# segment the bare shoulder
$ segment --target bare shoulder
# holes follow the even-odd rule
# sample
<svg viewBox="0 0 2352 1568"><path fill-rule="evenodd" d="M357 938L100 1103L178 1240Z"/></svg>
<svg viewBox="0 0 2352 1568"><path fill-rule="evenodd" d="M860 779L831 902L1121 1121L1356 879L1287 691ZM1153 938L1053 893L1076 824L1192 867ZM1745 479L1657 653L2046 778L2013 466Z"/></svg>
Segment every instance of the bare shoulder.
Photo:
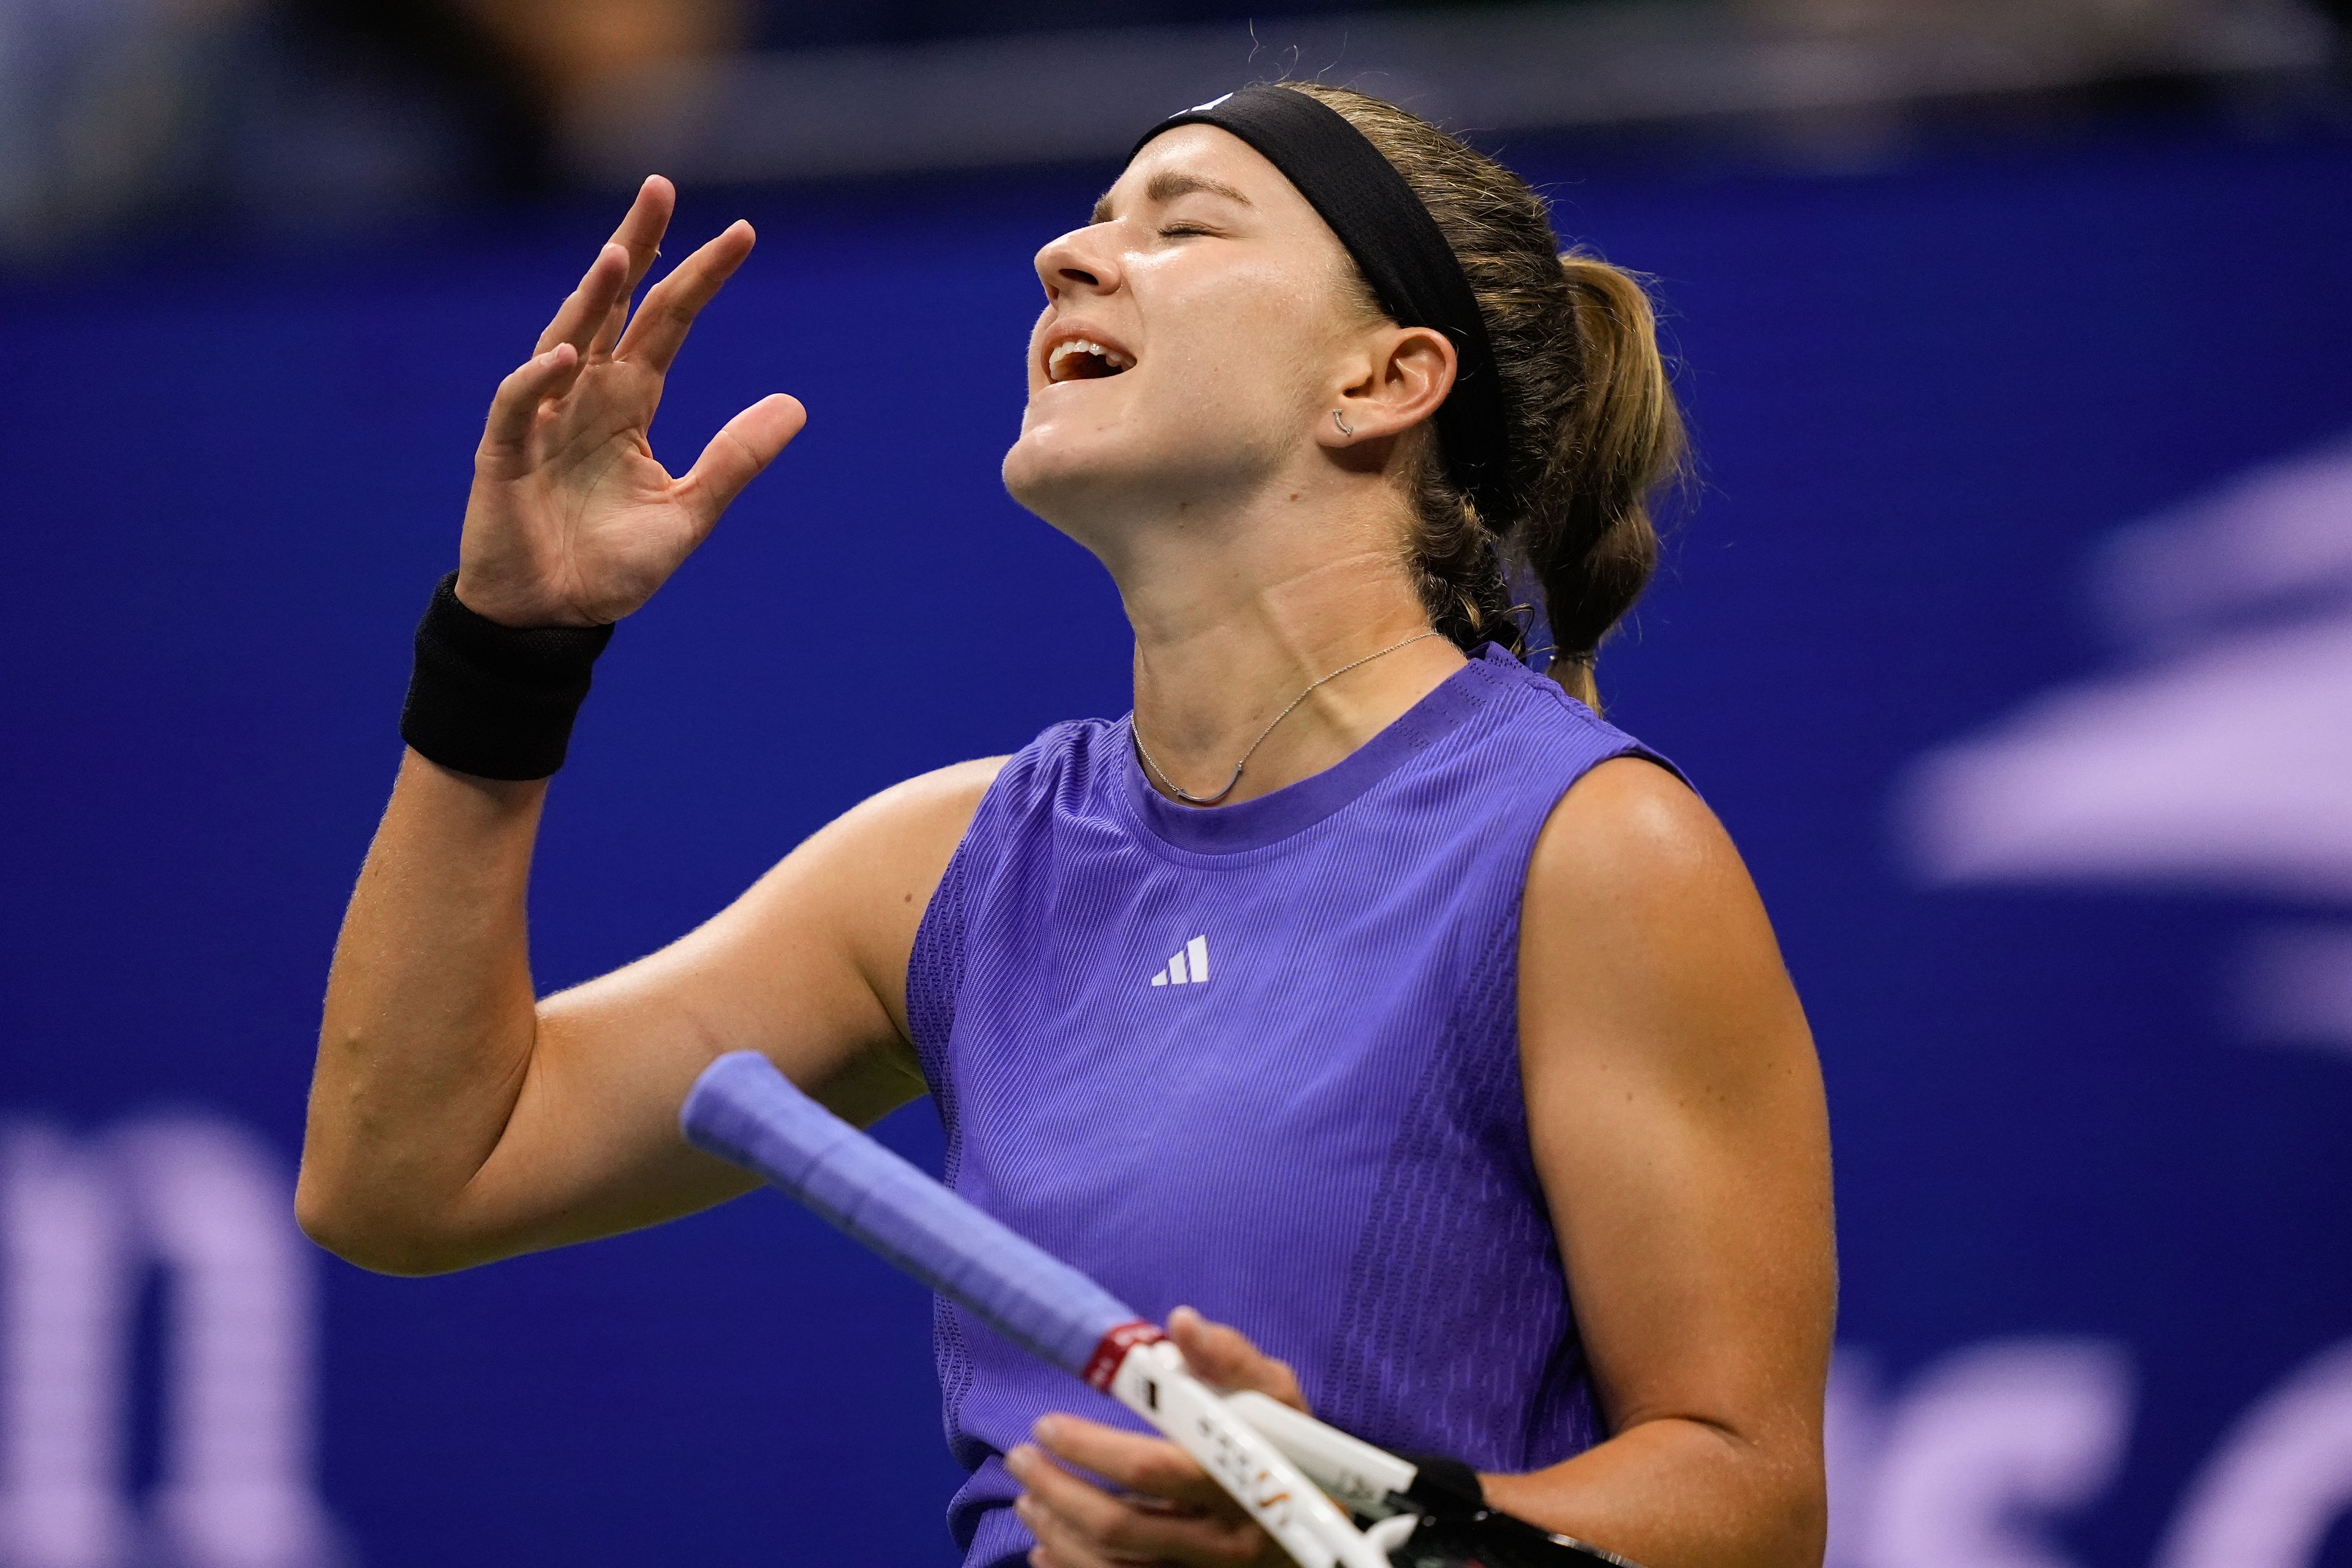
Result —
<svg viewBox="0 0 2352 1568"><path fill-rule="evenodd" d="M939 769L885 789L843 813L786 855L735 901L678 941L635 963L548 1001L541 1015L578 1026L618 1020L634 1037L670 1026L688 1078L719 1049L759 1049L839 1111L870 1120L920 1089L920 1079L906 1044L905 989L908 961L926 907L1003 760L987 759Z"/></svg>
<svg viewBox="0 0 2352 1568"><path fill-rule="evenodd" d="M961 763L920 774L878 792L837 817L794 851L778 869L803 887L821 890L824 904L881 946L879 956L887 964L890 952L911 942L916 924L990 787L1008 759L998 757Z"/></svg>
<svg viewBox="0 0 2352 1568"><path fill-rule="evenodd" d="M1548 894L1580 904L1601 898L1622 909L1659 900L1675 901L1706 890L1752 892L1745 868L1727 831L1700 797L1671 772L1640 757L1615 758L1594 767L1563 795L1540 833L1528 872L1528 895Z"/></svg>
<svg viewBox="0 0 2352 1568"><path fill-rule="evenodd" d="M1565 793L1545 825L1528 873L1521 934L1520 998L1523 1048L1530 1059L1642 1061L1645 1069L1786 1054L1804 1042L1801 1016L1762 902L1729 836L1703 801L1674 774L1647 761L1624 757L1600 765Z"/></svg>
<svg viewBox="0 0 2352 1568"><path fill-rule="evenodd" d="M845 813L817 836L836 837L861 850L896 853L938 851L943 839L945 851L950 854L978 810L980 803L1009 759L1000 756L959 763L915 776L877 793Z"/></svg>
<svg viewBox="0 0 2352 1568"><path fill-rule="evenodd" d="M814 894L814 904L847 942L852 958L904 1032L904 975L920 921L983 797L1009 759L995 757L957 763L901 782L866 799L814 836L777 868L795 889Z"/></svg>
<svg viewBox="0 0 2352 1568"><path fill-rule="evenodd" d="M836 816L784 856L731 904L669 948L618 973L642 979L678 980L684 992L703 996L713 990L717 975L751 998L746 1015L787 1005L769 991L826 966L867 977L881 998L895 998L919 919L1005 758L954 763L886 788ZM602 980L581 990L604 988Z"/></svg>

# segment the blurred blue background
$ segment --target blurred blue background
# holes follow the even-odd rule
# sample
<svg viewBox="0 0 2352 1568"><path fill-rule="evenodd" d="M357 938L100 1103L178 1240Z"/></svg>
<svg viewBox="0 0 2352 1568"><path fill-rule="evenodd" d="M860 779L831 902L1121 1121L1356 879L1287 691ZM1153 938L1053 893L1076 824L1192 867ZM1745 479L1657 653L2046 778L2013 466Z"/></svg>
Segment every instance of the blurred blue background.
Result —
<svg viewBox="0 0 2352 1568"><path fill-rule="evenodd" d="M1137 128L1210 90L1285 69L1363 82L1474 132L1552 195L1560 232L1655 277L1705 477L1655 589L1601 666L1612 716L1686 768L1747 851L1820 1037L1835 1119L1844 1294L1832 1420L1834 1562L1845 1568L2346 1568L2352 1563L2352 134L2329 17L2295 5L1564 5L1496 12L1113 7L1079 34L1019 8L874 7L865 17L719 5L173 5L0 7L7 177L0 345L7 561L0 842L0 1564L951 1563L927 1299L778 1198L759 1195L667 1229L433 1281L370 1278L300 1243L285 1209L328 951L394 766L410 626L453 549L482 407L619 214L611 182L658 166L686 184L678 239L751 216L761 243L681 358L655 437L674 461L761 393L801 395L809 429L609 654L551 808L533 894L535 969L550 989L630 960L707 916L814 827L882 784L954 759L1013 750L1055 719L1125 710L1128 637L1094 563L1003 496L995 467L1018 422L1035 246L1078 221ZM936 1162L937 1118L920 1104L885 1123L898 1148Z"/></svg>

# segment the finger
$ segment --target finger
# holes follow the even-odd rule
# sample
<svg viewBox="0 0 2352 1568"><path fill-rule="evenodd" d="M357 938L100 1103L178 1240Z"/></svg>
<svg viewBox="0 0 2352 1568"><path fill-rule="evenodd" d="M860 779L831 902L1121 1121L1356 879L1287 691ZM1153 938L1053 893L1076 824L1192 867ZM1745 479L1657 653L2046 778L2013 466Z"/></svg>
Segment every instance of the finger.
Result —
<svg viewBox="0 0 2352 1568"><path fill-rule="evenodd" d="M593 337L598 323L617 300L623 298L629 257L624 247L610 242L602 248L572 294L568 296L541 335L536 350L542 353L562 342L584 352Z"/></svg>
<svg viewBox="0 0 2352 1568"><path fill-rule="evenodd" d="M1095 1549L1076 1528L1025 1496L1015 1500L1014 1513L1038 1543L1029 1558L1034 1568L1128 1568L1126 1564Z"/></svg>
<svg viewBox="0 0 2352 1568"><path fill-rule="evenodd" d="M1236 1515L1213 1519L1188 1511L1173 1511L1117 1497L1055 1467L1031 1449L1014 1449L1027 1459L1016 1468L1008 1454L1008 1467L1027 1489L1015 1504L1018 1515L1052 1553L1087 1562L1216 1563L1246 1563L1261 1542L1254 1528Z"/></svg>
<svg viewBox="0 0 2352 1568"><path fill-rule="evenodd" d="M577 351L567 343L560 343L522 364L502 380L491 404L483 442L486 450L518 450L530 435L541 404L570 383L581 364Z"/></svg>
<svg viewBox="0 0 2352 1568"><path fill-rule="evenodd" d="M750 253L756 238L751 225L740 219L687 258L647 293L614 351L614 355L642 363L658 374L667 373L698 316Z"/></svg>
<svg viewBox="0 0 2352 1568"><path fill-rule="evenodd" d="M587 349L591 355L608 353L627 322L629 301L659 255L659 243L675 212L676 192L668 179L652 174L644 182L632 206L612 236L610 243L620 244L629 254L629 266L623 289L605 313Z"/></svg>
<svg viewBox="0 0 2352 1568"><path fill-rule="evenodd" d="M1167 1327L1193 1373L1223 1388L1253 1390L1304 1411L1306 1406L1294 1370L1286 1363L1264 1352L1236 1329L1207 1320L1191 1307L1180 1306L1171 1313Z"/></svg>
<svg viewBox="0 0 2352 1568"><path fill-rule="evenodd" d="M1036 1443L1050 1454L1126 1489L1197 1508L1224 1508L1230 1501L1220 1486L1188 1455L1167 1440L1129 1432L1069 1415L1046 1415L1035 1424Z"/></svg>
<svg viewBox="0 0 2352 1568"><path fill-rule="evenodd" d="M677 498L696 517L703 531L708 531L740 491L768 465L800 431L807 417L802 404L786 394L773 394L738 414L713 437L688 473L677 482Z"/></svg>
<svg viewBox="0 0 2352 1568"><path fill-rule="evenodd" d="M1131 1512L1120 1500L1038 1458L1024 1474L1016 1474L1027 1489L1015 1500L1015 1512L1042 1543L1058 1553L1090 1556L1113 1550L1111 1538L1121 1533L1122 1516Z"/></svg>
<svg viewBox="0 0 2352 1568"><path fill-rule="evenodd" d="M1024 1499L1015 1501L1015 1512L1038 1542L1030 1558L1033 1568L1246 1568L1256 1556L1257 1542L1236 1546L1222 1537L1197 1540L1172 1539L1128 1551L1094 1540L1082 1527L1061 1518L1031 1500Z"/></svg>

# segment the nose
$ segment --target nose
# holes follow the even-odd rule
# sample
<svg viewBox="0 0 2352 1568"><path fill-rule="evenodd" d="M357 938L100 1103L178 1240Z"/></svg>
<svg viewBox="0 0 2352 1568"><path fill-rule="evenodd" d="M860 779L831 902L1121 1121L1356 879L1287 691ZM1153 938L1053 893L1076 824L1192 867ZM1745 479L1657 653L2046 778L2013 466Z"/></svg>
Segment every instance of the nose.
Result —
<svg viewBox="0 0 2352 1568"><path fill-rule="evenodd" d="M1108 294L1120 287L1121 277L1116 253L1104 234L1109 225L1097 225L1068 232L1042 247L1034 259L1037 274L1050 301L1070 292Z"/></svg>

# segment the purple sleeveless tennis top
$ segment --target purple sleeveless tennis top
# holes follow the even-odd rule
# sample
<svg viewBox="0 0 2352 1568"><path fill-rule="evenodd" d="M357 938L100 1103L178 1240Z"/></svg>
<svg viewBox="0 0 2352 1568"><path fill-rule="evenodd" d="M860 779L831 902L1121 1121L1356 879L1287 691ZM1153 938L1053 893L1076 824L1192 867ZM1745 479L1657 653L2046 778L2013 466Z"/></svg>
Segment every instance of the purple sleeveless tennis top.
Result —
<svg viewBox="0 0 2352 1568"><path fill-rule="evenodd" d="M946 1126L948 1184L1155 1321L1189 1303L1294 1365L1315 1414L1381 1445L1511 1472L1559 1462L1599 1436L1559 1255L1530 1157L1517 1054L1517 942L1525 874L1538 833L1564 790L1600 761L1646 750L1491 646L1339 764L1289 787L1230 807L1188 809L1160 797L1141 775L1126 721L1057 724L1010 761L986 795L923 918L909 962L908 1015L924 1070ZM940 1304L935 1335L950 1445L971 1473L949 1516L969 1568L1016 1562L1033 1542L1008 1506L1017 1490L999 1461L1048 1410L1140 1426L1108 1398L1016 1350L957 1306Z"/></svg>

